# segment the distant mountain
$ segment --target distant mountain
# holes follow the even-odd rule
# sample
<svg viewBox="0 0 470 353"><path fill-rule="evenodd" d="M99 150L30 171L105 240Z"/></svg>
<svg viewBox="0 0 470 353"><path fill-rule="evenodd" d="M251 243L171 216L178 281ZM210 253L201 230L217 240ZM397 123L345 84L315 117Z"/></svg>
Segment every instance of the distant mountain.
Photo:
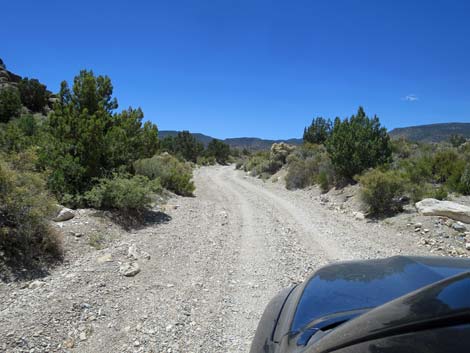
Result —
<svg viewBox="0 0 470 353"><path fill-rule="evenodd" d="M302 144L302 139L273 140L269 140L257 138L249 137L243 137L239 138L229 138L221 140L231 146L229 147L242 149L245 148L251 150L262 150L269 149L273 143L285 142L290 144L297 145ZM191 133L195 138L206 146L213 138L213 137L199 133ZM159 137L163 138L167 136L177 136L178 131L164 130L159 132Z"/></svg>
<svg viewBox="0 0 470 353"><path fill-rule="evenodd" d="M405 138L412 141L423 142L438 142L447 141L452 135L459 134L467 138L470 138L470 123L440 123L434 124L397 128L392 130L389 133L392 139Z"/></svg>

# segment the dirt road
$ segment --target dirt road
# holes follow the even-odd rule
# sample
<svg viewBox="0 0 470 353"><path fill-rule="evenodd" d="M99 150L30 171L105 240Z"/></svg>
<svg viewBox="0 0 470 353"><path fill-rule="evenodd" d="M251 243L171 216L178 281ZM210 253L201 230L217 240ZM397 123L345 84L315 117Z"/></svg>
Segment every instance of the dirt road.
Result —
<svg viewBox="0 0 470 353"><path fill-rule="evenodd" d="M195 172L196 198L173 198L167 211L172 220L163 224L156 224L122 235L116 244L98 252L89 252L68 266L56 270L44 280L45 284L37 289L23 289L18 285L0 286L0 337L4 337L3 348L9 352L23 351L120 352L247 352L259 318L269 299L281 288L302 280L319 267L331 261L382 257L400 254L425 254L426 250L416 245L416 240L408 235L398 236L393 230L326 209L302 191L291 192L278 185L251 178L229 166L201 168ZM134 277L119 276L119 265L126 261L129 246L149 254L138 258L141 272Z"/></svg>

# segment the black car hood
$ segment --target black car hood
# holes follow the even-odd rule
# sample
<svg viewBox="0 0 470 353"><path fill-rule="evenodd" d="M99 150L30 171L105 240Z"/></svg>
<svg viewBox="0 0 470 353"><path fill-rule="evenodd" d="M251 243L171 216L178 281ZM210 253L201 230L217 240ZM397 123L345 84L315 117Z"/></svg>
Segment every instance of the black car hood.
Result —
<svg viewBox="0 0 470 353"><path fill-rule="evenodd" d="M408 337L422 333L429 334L435 329L435 338L431 341L442 342L449 339L442 329L453 328L457 331L467 330L470 323L470 273L466 272L448 278L415 291L374 309L340 326L325 336L306 351L310 353L323 353L337 351L346 352L355 351L363 351L363 343L395 337L393 347L397 348L400 341L397 337ZM431 345L424 350L421 341L417 340L415 348L421 351L434 352L442 351ZM459 351L463 351L468 343L468 337L462 336L467 340L460 342ZM350 350L345 348L357 345L362 348ZM373 343L371 347L378 347L376 343ZM382 351L375 348L372 351Z"/></svg>
<svg viewBox="0 0 470 353"><path fill-rule="evenodd" d="M355 313L362 314L365 310L369 310L423 287L460 273L470 271L470 260L457 258L435 257L414 257L399 256L391 258L339 263L327 266L319 270L307 281L303 284L302 293L295 312L290 329L290 336L296 336L308 329L312 329L312 323L321 322L322 318L326 318L343 313Z"/></svg>

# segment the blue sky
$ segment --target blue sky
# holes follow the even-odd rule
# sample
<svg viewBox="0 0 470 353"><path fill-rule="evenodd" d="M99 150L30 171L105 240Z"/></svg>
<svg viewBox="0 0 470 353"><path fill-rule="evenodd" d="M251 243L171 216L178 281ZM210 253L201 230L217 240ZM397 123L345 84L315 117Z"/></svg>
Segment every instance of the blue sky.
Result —
<svg viewBox="0 0 470 353"><path fill-rule="evenodd" d="M156 123L160 129L187 129L221 138L244 136L271 138L298 137L314 116L343 117L351 115L361 104L369 114L377 114L386 128L449 121L470 122L470 1L442 0L308 0L286 1L245 0L91 1L16 0L3 2L0 26L0 54L9 69L24 76L35 77L57 92L61 80L71 81L81 68L86 68L111 77L121 109L140 106L148 119Z"/></svg>

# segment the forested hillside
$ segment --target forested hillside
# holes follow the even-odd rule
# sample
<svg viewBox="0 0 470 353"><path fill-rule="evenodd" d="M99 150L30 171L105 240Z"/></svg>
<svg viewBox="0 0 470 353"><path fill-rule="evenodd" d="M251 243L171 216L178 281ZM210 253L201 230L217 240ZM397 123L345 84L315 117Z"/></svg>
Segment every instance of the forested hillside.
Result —
<svg viewBox="0 0 470 353"><path fill-rule="evenodd" d="M453 135L460 135L466 138L470 138L470 123L442 123L438 124L434 124L406 127L393 129L389 133L393 139L404 138L411 141L422 142L439 142L448 141Z"/></svg>

